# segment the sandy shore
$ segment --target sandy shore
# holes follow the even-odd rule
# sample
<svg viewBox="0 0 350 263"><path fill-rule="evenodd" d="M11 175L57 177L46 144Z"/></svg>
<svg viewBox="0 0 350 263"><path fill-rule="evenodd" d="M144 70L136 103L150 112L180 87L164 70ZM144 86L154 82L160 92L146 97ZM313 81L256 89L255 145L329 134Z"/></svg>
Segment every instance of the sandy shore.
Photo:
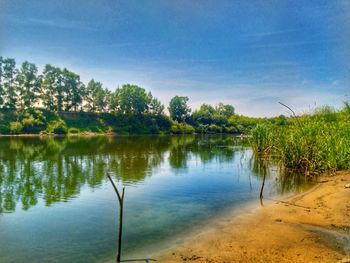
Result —
<svg viewBox="0 0 350 263"><path fill-rule="evenodd" d="M335 175L322 177L317 185L308 191L282 201L268 201L262 206L242 215L226 215L221 218L213 225L207 229L190 235L184 240L179 241L176 247L162 252L160 256L156 256L158 262L218 262L222 263L227 262L350 262L350 188L345 188L345 185L350 183L350 172L340 172Z"/></svg>

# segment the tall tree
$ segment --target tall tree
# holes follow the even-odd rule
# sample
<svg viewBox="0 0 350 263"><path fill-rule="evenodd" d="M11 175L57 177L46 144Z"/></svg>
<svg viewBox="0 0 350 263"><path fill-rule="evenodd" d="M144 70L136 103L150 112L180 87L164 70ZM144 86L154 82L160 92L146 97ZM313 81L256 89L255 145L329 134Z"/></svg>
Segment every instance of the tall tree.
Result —
<svg viewBox="0 0 350 263"><path fill-rule="evenodd" d="M198 122L202 124L209 124L209 125L214 123L214 119L213 121L214 116L216 113L216 111L214 107L208 104L202 104L199 109L199 110L194 112L192 115L193 119L197 122Z"/></svg>
<svg viewBox="0 0 350 263"><path fill-rule="evenodd" d="M185 120L190 112L191 111L187 104L188 100L189 100L188 97L180 96L176 96L172 98L169 104L168 110L172 119L178 121L185 121Z"/></svg>
<svg viewBox="0 0 350 263"><path fill-rule="evenodd" d="M1 55L0 57L0 109L3 106L4 100L3 98L4 94L3 80L3 68L2 63L3 65L3 59Z"/></svg>
<svg viewBox="0 0 350 263"><path fill-rule="evenodd" d="M216 109L218 113L218 114L222 115L227 118L231 117L235 112L235 110L233 106L228 104L219 103Z"/></svg>
<svg viewBox="0 0 350 263"><path fill-rule="evenodd" d="M148 96L150 101L149 104L149 109L148 109L151 114L158 115L164 115L164 108L165 108L157 98L153 97L153 96L150 91L148 94Z"/></svg>
<svg viewBox="0 0 350 263"><path fill-rule="evenodd" d="M110 112L116 112L121 109L119 109L119 89L116 89L113 93L112 91L108 97L107 95L107 102Z"/></svg>
<svg viewBox="0 0 350 263"><path fill-rule="evenodd" d="M143 88L139 87L136 85L125 84L125 85L118 89L118 94L120 111L125 114L132 114L139 115L145 113L146 110L148 110L148 106L150 101L150 99L146 92Z"/></svg>
<svg viewBox="0 0 350 263"><path fill-rule="evenodd" d="M14 59L9 58L2 60L3 66L3 79L4 99L5 107L9 109L16 109L17 98L18 98L16 90L17 86L16 85L16 73L17 75L16 63Z"/></svg>
<svg viewBox="0 0 350 263"><path fill-rule="evenodd" d="M62 72L62 76L63 92L62 97L63 95L64 109L65 111L69 111L72 109L77 112L78 107L82 104L83 100L84 90L84 86L82 82L80 80L80 76L72 72L65 68L64 68Z"/></svg>
<svg viewBox="0 0 350 263"><path fill-rule="evenodd" d="M64 89L62 73L61 69L48 64L46 64L43 73L43 79L41 87L42 87L42 101L47 110L54 111L63 111L64 93Z"/></svg>
<svg viewBox="0 0 350 263"><path fill-rule="evenodd" d="M90 112L96 112L96 111L100 112L104 111L107 105L106 100L106 93L102 86L101 82L97 82L93 79L91 79L88 84L86 88L86 103L85 108Z"/></svg>
<svg viewBox="0 0 350 263"><path fill-rule="evenodd" d="M40 89L40 77L38 77L38 72L37 68L34 64L27 62L23 62L20 70L18 73L16 78L18 86L19 103L18 103L21 109L27 109L33 107L36 102L38 101Z"/></svg>

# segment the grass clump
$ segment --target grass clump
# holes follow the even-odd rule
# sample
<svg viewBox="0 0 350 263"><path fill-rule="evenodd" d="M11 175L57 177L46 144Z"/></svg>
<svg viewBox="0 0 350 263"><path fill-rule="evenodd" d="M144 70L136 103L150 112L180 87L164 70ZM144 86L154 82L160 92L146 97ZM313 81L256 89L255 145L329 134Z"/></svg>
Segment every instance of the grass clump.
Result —
<svg viewBox="0 0 350 263"><path fill-rule="evenodd" d="M255 152L268 154L275 153L281 161L284 167L291 169L299 170L311 175L327 171L334 171L342 169L350 169L350 111L346 104L342 110L337 111L327 106L316 109L313 114L301 116L296 116L292 122L285 126L277 126L272 124L266 125L257 125L251 132L251 143Z"/></svg>

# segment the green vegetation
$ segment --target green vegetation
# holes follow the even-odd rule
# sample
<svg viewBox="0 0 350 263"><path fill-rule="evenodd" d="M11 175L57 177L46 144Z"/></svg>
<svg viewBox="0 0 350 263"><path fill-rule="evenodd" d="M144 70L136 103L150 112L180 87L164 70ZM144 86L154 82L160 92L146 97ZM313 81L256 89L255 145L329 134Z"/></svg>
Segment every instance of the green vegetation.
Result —
<svg viewBox="0 0 350 263"><path fill-rule="evenodd" d="M165 108L158 99L144 89L135 85L125 84L113 91L104 87L101 83L92 79L85 85L80 79L79 75L65 68L62 69L48 64L44 67L42 74L39 74L37 67L33 64L26 61L17 70L15 60L10 58L0 58L0 134L67 134L72 135L88 133L107 133L114 132L120 134L148 134L171 133L178 134L201 133L229 133L236 134L247 133L258 124L265 123L274 123L280 125L287 125L288 119L284 116L270 119L262 118L252 118L235 114L234 106L221 103L214 107L208 104L203 104L191 114L191 110L188 105L189 97L177 96L171 99L168 108L170 117L165 114Z"/></svg>
<svg viewBox="0 0 350 263"><path fill-rule="evenodd" d="M254 148L257 153L277 157L285 168L304 171L306 175L312 175L327 171L333 171L350 168L350 107L348 103L345 103L344 109L337 111L330 107L326 106L316 109L314 113L310 115L296 116L290 120L288 120L288 124L283 126L278 126L274 124L260 124L251 130L251 142Z"/></svg>
<svg viewBox="0 0 350 263"><path fill-rule="evenodd" d="M17 70L15 60L10 58L5 59L0 56L0 134L47 134L74 135L95 133L100 134L110 133L127 134L154 134L167 133L180 134L203 133L218 133L247 134L252 131L252 141L257 152L277 152L271 149L283 149L283 160L291 166L304 167L308 170L320 169L342 165L347 160L336 160L329 156L330 164L313 163L316 150L310 148L312 143L316 143L320 146L314 135L322 128L322 133L334 138L331 133L345 128L336 126L344 122L341 118L349 108L348 103L342 112L337 113L328 108L321 109L312 116L298 117L299 126L295 126L295 121L282 115L274 118L253 118L235 114L234 106L221 103L215 106L207 104L202 104L199 109L192 112L188 105L189 97L177 96L173 97L168 105L169 117L164 112L165 108L158 99L144 89L135 85L125 84L113 91L104 87L101 83L92 79L85 85L80 79L79 75L65 68L63 69L46 64L41 75L35 65L26 61ZM339 141L335 144L329 141L329 147L334 147L344 140L343 134L339 134ZM281 137L275 138L279 133Z"/></svg>

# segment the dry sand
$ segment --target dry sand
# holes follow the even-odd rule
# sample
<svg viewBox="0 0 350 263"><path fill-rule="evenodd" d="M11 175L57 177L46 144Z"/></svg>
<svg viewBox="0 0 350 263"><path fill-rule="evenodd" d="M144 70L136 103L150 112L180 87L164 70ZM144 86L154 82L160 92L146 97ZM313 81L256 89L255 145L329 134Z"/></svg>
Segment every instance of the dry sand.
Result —
<svg viewBox="0 0 350 263"><path fill-rule="evenodd" d="M339 262L350 262L350 188L345 188L345 185L350 183L350 172L340 172L334 175L322 177L317 185L308 191L284 200L271 202L242 215L226 215L219 219L209 228L190 235L184 240L179 241L176 247L162 252L160 256L156 257L158 262L221 262Z"/></svg>

